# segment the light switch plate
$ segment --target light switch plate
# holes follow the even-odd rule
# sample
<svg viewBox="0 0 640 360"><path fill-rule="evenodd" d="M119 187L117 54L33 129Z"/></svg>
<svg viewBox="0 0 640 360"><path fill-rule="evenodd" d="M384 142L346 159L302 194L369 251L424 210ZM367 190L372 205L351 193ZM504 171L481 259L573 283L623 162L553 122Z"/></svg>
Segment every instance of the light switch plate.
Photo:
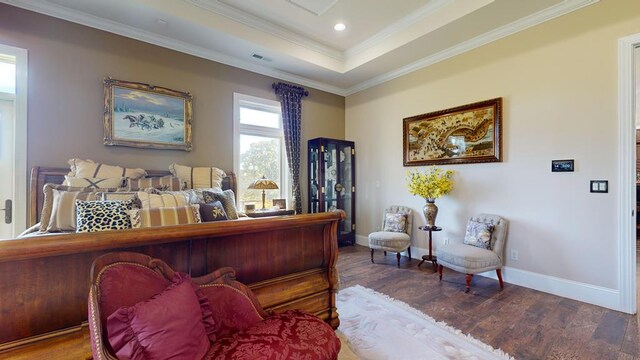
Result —
<svg viewBox="0 0 640 360"><path fill-rule="evenodd" d="M593 193L608 193L608 181L606 180L591 180L590 183L590 192Z"/></svg>

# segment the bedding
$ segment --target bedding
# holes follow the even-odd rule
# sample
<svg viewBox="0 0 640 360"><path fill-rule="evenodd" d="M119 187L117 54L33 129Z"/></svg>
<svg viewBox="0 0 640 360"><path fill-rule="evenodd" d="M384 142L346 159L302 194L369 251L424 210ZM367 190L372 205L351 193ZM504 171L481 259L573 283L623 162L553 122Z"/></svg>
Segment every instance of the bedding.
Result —
<svg viewBox="0 0 640 360"><path fill-rule="evenodd" d="M148 177L136 179L127 178L126 183L126 187L127 191L140 191L148 188L152 188L163 191L178 191L182 190L186 188L186 183L182 181L177 177L172 175L166 175L168 176L156 177Z"/></svg>
<svg viewBox="0 0 640 360"><path fill-rule="evenodd" d="M77 177L73 177L66 175L65 180L64 185L75 187L107 188L119 188L123 186L125 181L127 178L118 177L116 178L93 178Z"/></svg>
<svg viewBox="0 0 640 360"><path fill-rule="evenodd" d="M203 191L203 195L204 203L211 203L217 201L221 203L229 220L236 220L239 216L235 204L235 196L233 190L225 190L221 192Z"/></svg>
<svg viewBox="0 0 640 360"><path fill-rule="evenodd" d="M131 219L132 228L139 228L161 226L180 225L201 223L199 208L199 204L173 207L165 207L145 208L127 211Z"/></svg>
<svg viewBox="0 0 640 360"><path fill-rule="evenodd" d="M136 203L135 199L131 199L126 201L88 201L76 200L76 232L90 232L116 230L131 229L132 225L131 220L127 211L132 210Z"/></svg>

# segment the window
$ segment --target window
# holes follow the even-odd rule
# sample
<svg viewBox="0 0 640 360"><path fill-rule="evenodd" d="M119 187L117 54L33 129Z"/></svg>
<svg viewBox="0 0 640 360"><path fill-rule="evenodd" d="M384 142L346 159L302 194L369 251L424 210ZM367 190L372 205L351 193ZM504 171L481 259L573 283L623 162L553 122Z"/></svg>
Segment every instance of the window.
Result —
<svg viewBox="0 0 640 360"><path fill-rule="evenodd" d="M15 58L16 57L0 54L0 93L4 93L15 94L16 71Z"/></svg>
<svg viewBox="0 0 640 360"><path fill-rule="evenodd" d="M288 169L285 150L280 103L275 101L234 93L234 171L237 175L238 183L238 205L240 209L245 209L245 205L252 204L258 209L262 208L262 190L247 189L251 183L263 176L274 181L280 189L265 191L266 196L265 207L271 209L274 199L283 198L287 199L287 205L290 206L290 189L288 181Z"/></svg>

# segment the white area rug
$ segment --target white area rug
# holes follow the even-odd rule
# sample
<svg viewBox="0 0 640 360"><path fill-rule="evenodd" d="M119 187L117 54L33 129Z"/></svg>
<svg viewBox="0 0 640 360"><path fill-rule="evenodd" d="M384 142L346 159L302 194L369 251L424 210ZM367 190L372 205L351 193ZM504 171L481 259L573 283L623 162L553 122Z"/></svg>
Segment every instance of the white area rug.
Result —
<svg viewBox="0 0 640 360"><path fill-rule="evenodd" d="M359 286L355 286L339 291L336 302L340 320L339 330L347 336L353 350L360 358L369 360L396 359L400 360L425 359L433 360L438 359L513 359L509 355L465 334L456 329L434 319L402 302L370 289Z"/></svg>

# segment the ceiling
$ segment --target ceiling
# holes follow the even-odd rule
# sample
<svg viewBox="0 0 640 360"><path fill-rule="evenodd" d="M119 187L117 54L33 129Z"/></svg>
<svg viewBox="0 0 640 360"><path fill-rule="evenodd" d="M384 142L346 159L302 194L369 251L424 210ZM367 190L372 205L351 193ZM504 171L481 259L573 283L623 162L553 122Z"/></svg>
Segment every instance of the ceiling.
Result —
<svg viewBox="0 0 640 360"><path fill-rule="evenodd" d="M0 0L5 3L241 68L337 94L346 96L452 57L538 24L600 1L598 0L332 0L33 0ZM337 32L332 28L339 21L348 26L344 32Z"/></svg>

